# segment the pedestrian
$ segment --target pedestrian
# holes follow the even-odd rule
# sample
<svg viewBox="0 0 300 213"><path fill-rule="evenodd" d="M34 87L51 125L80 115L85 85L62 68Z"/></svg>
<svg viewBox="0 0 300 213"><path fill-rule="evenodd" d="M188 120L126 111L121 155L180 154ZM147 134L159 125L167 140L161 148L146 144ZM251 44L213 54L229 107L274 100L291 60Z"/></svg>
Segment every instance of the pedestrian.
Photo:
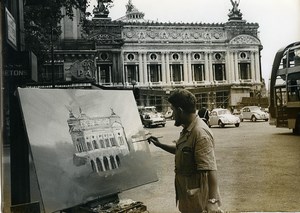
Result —
<svg viewBox="0 0 300 213"><path fill-rule="evenodd" d="M221 204L217 176L217 168L214 150L214 140L213 135L209 128L197 114L196 111L196 98L190 91L182 89L176 91L167 99L171 104L175 121L175 126L182 126L183 128L179 138L175 145L162 144L156 136L150 136L147 141L166 151L175 155L175 179L176 203L180 212L185 213L200 213L205 211L210 212L223 212L220 208Z"/></svg>
<svg viewBox="0 0 300 213"><path fill-rule="evenodd" d="M207 109L204 107L202 107L198 112L199 117L207 124L208 124L209 117L209 113Z"/></svg>

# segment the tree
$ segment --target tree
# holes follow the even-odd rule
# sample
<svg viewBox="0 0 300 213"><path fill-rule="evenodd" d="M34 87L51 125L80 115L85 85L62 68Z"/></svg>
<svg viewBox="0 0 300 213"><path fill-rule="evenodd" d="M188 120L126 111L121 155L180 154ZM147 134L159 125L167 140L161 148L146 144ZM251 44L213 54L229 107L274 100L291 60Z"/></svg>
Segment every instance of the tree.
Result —
<svg viewBox="0 0 300 213"><path fill-rule="evenodd" d="M52 41L55 42L57 41L61 32L61 28L59 24L61 20L64 16L61 9L64 7L66 12L66 16L72 18L74 14L73 13L73 9L80 9L84 14L88 5L88 0L27 0L27 1L24 7L24 17L25 39L25 43L27 50L30 50L35 53L38 57L39 62L42 63L44 60L48 50L50 50L51 46L51 34L52 36Z"/></svg>

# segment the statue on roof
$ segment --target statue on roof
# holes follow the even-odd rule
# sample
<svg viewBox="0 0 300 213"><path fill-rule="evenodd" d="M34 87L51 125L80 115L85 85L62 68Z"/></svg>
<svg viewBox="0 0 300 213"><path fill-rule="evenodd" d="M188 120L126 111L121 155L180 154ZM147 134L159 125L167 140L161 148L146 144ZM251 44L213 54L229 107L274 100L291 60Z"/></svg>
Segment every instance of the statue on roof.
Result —
<svg viewBox="0 0 300 213"><path fill-rule="evenodd" d="M108 8L111 7L111 3L114 1L111 0L98 0L98 5L96 6L94 6L93 12L96 18L97 17L104 18L108 17L109 12Z"/></svg>
<svg viewBox="0 0 300 213"><path fill-rule="evenodd" d="M229 20L242 20L242 13L241 13L239 8L238 10L239 3L240 5L240 1L241 0L237 1L230 0L232 5L233 6L231 10L228 10L231 12L227 15L229 16Z"/></svg>
<svg viewBox="0 0 300 213"><path fill-rule="evenodd" d="M239 2L231 0L230 0L232 4L233 8L232 7L232 11L239 11L238 7L240 2L239 0Z"/></svg>
<svg viewBox="0 0 300 213"><path fill-rule="evenodd" d="M126 13L129 13L133 11L134 7L133 3L132 5L132 0L129 0L126 6Z"/></svg>

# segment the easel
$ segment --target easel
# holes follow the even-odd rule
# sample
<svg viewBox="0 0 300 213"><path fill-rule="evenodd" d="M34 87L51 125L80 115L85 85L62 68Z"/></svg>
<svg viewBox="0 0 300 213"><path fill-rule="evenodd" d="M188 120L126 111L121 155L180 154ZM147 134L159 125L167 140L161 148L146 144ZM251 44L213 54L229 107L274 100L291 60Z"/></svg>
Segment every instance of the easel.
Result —
<svg viewBox="0 0 300 213"><path fill-rule="evenodd" d="M146 212L147 208L143 204L142 202L134 202L136 201L128 202L120 202L118 195L119 194L113 194L108 196L99 198L95 200L77 206L62 210L57 210L57 212L62 213L100 213L104 212L109 213L109 212L113 213L120 212L137 212L135 213L142 212ZM21 213L26 212L29 207L32 206L30 202L27 206L25 203L20 203L24 205L19 206L20 211L16 211L16 213L23 212ZM26 135L25 128L23 128L23 137L26 141L27 136ZM40 211L35 209L34 212L32 210L31 213L37 213ZM29 143L27 141L27 149ZM79 202L86 202L81 200L80 200ZM77 201L74 205L78 205ZM31 96L27 96L28 99ZM37 201L37 205L39 206L39 204ZM20 108L19 111L21 112ZM26 153L29 153L29 149L28 152ZM28 169L29 171L29 166Z"/></svg>

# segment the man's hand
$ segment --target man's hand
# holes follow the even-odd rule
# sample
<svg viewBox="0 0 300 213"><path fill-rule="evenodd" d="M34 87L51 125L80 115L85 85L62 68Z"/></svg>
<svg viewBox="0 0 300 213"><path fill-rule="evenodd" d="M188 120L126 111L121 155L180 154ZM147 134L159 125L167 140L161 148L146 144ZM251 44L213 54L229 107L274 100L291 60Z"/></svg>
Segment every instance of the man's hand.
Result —
<svg viewBox="0 0 300 213"><path fill-rule="evenodd" d="M150 143L148 144L153 143L155 146L160 147L161 144L157 137L153 136L149 136L151 137L147 138L147 141Z"/></svg>
<svg viewBox="0 0 300 213"><path fill-rule="evenodd" d="M205 212L210 213L222 213L225 212L221 209L220 208L218 204L219 203L211 204L213 203L208 203L207 206L207 211Z"/></svg>

